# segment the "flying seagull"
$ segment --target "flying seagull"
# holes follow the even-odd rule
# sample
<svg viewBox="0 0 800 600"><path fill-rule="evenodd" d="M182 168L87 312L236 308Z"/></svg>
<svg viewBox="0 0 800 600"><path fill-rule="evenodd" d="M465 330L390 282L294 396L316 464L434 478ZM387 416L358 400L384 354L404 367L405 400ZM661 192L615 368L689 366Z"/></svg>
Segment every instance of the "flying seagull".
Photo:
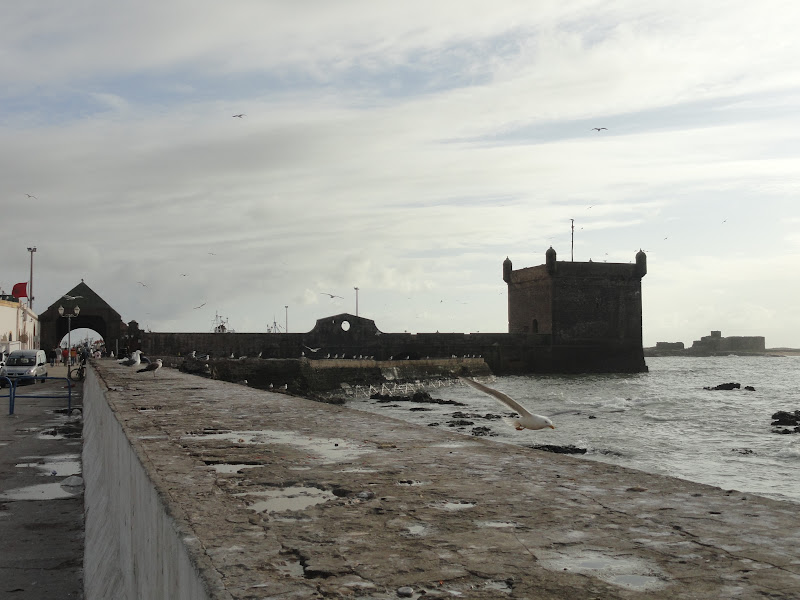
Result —
<svg viewBox="0 0 800 600"><path fill-rule="evenodd" d="M339 298L343 299L343 297L329 293L328 293L322 292L324 293L320 293L320 295L326 295L330 297L331 299L335 298Z"/></svg>
<svg viewBox="0 0 800 600"><path fill-rule="evenodd" d="M152 371L155 379L155 375L158 369L160 369L162 365L162 359L158 358L155 362L148 364L145 368L137 370L137 373L148 372Z"/></svg>
<svg viewBox="0 0 800 600"><path fill-rule="evenodd" d="M38 198L36 196L26 193L26 196L29 198L37 199L38 201Z"/></svg>
<svg viewBox="0 0 800 600"><path fill-rule="evenodd" d="M138 283L144 287L146 287L148 286L144 283L140 281L137 281L137 283Z"/></svg>
<svg viewBox="0 0 800 600"><path fill-rule="evenodd" d="M200 305L193 308L194 309L199 309L206 305L207 303L205 302Z"/></svg>
<svg viewBox="0 0 800 600"><path fill-rule="evenodd" d="M517 412L521 417L517 419L509 419L508 422L518 430L528 429L537 430L547 428L556 429L549 418L539 415L532 414L516 401L507 395L499 391L495 390L466 377L460 377L459 379L474 388L484 393L492 396L497 400Z"/></svg>
<svg viewBox="0 0 800 600"><path fill-rule="evenodd" d="M240 119L247 115L244 114L236 114L231 116L235 118L240 118Z"/></svg>
<svg viewBox="0 0 800 600"><path fill-rule="evenodd" d="M602 130L607 130L607 128L605 127L595 127L591 129L597 131L599 131L598 132Z"/></svg>
<svg viewBox="0 0 800 600"><path fill-rule="evenodd" d="M321 348L312 348L305 345L303 346L310 351L310 352L315 353L322 349Z"/></svg>
<svg viewBox="0 0 800 600"><path fill-rule="evenodd" d="M138 366L141 362L140 356L142 351L137 350L132 352L131 356L127 358L118 360L118 364L125 366Z"/></svg>
<svg viewBox="0 0 800 600"><path fill-rule="evenodd" d="M71 296L67 294L66 294L62 296L63 299L70 300L70 301L82 298L82 296Z"/></svg>

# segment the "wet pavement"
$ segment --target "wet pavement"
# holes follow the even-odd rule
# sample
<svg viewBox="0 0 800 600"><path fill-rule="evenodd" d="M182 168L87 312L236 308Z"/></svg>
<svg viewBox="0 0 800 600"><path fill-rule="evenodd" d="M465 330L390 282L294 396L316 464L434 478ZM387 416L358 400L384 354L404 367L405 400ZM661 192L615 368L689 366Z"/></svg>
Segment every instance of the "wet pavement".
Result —
<svg viewBox="0 0 800 600"><path fill-rule="evenodd" d="M123 431L181 531L191 531L190 559L206 581L219 583L210 598L438 598L613 599L800 598L800 530L796 524L797 505L619 467L455 434L341 407L161 369L156 377L140 375L110 362L96 364L100 384ZM518 432L535 440L536 432Z"/></svg>
<svg viewBox="0 0 800 600"><path fill-rule="evenodd" d="M66 395L66 381L62 379L22 386L18 390L13 415L9 415L8 387L0 389L0 541L0 598L13 600L68 599L82 598L83 522L83 489L81 475L81 411L76 409L68 416L66 398L32 398L33 395ZM49 367L49 376L66 377L65 367ZM73 407L80 407L80 384L73 389Z"/></svg>

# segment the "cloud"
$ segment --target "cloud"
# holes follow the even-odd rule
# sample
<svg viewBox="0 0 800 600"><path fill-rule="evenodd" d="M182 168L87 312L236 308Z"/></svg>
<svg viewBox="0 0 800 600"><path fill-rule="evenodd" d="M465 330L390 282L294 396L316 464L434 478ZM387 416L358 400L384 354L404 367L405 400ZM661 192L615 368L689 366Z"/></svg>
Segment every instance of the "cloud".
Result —
<svg viewBox="0 0 800 600"><path fill-rule="evenodd" d="M517 268L539 264L551 244L565 260L570 254L574 218L575 259L629 262L640 247L649 252L650 272L643 282L645 340L672 336L676 327L698 337L713 328L735 336L745 325L744 310L759 316L746 327L767 329L783 346L800 337L800 329L778 325L795 312L786 298L798 290L785 273L794 257L798 118L792 108L798 95L796 23L799 9L786 2L769 11L746 2L542 2L534 12L524 3L326 3L177 1L145 6L123 1L112 8L79 0L71 3L21 4L5 11L8 34L1 42L0 173L8 271L14 282L27 277L27 246L36 242L37 297L57 297L83 278L128 319L148 317L151 328L209 329L216 309L236 322L266 325L289 304L291 329L308 330L327 310L355 312L353 287L360 287L360 311L386 330L505 330L507 316L500 264L509 255ZM339 307L323 301L322 290L346 297ZM714 289L727 291L724 311ZM772 266L751 272L758 261Z"/></svg>

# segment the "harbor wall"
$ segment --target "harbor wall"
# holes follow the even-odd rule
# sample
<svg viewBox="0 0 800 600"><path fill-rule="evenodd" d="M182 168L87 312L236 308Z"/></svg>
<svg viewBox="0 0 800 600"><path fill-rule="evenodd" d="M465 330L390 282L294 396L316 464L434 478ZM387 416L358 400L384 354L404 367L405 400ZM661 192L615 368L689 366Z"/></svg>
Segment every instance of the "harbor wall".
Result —
<svg viewBox="0 0 800 600"><path fill-rule="evenodd" d="M188 536L168 512L129 436L106 400L103 386L92 368L88 368L83 395L84 426L83 473L85 485L85 523L84 590L86 600L136 600L140 599L203 600L211 598L184 542Z"/></svg>
<svg viewBox="0 0 800 600"><path fill-rule="evenodd" d="M308 333L287 334L271 333L174 333L149 332L143 334L141 349L149 356L185 356L193 351L199 354L209 353L214 358L238 357L280 359L308 358L314 360L373 358L378 361L464 358L481 357L495 375L551 373L613 372L642 372L647 370L641 345L630 341L609 339L601 342L578 342L553 346L551 336L546 334L479 333L421 333L415 334L360 331L355 326L347 332L314 330ZM355 322L356 317L348 317Z"/></svg>

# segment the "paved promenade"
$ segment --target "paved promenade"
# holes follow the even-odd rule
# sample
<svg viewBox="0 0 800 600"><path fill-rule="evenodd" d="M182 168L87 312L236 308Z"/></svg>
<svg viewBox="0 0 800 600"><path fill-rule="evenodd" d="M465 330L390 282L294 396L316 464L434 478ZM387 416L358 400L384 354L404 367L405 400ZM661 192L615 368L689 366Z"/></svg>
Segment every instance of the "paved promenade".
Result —
<svg viewBox="0 0 800 600"><path fill-rule="evenodd" d="M96 368L116 416L182 531L191 531L190 557L210 584L212 598L501 598L553 600L604 599L727 599L800 598L800 529L797 525L798 505L603 464L473 438L281 394L190 376L164 367L154 378L103 360Z"/></svg>
<svg viewBox="0 0 800 600"><path fill-rule="evenodd" d="M13 416L8 414L8 387L0 390L0 598L15 600L82 599L83 518L83 495L81 485L63 485L78 482L75 478L81 475L81 414L76 410L71 417L65 413L66 400L50 398L25 398L32 395L62 395L66 393L64 379L20 387ZM66 367L49 367L49 376L66 377ZM73 395L73 406L80 406L80 385Z"/></svg>

